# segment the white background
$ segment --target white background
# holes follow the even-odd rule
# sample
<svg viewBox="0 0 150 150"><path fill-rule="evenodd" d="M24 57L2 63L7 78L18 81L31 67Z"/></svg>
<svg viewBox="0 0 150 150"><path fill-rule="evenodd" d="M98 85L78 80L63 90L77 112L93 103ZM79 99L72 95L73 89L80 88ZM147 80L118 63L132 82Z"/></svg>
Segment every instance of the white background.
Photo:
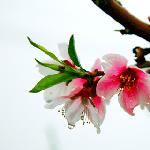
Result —
<svg viewBox="0 0 150 150"><path fill-rule="evenodd" d="M58 108L54 110L47 110L43 108L44 102L42 92L38 94L29 94L28 92L42 76L38 72L34 58L41 60L49 58L38 50L30 46L27 40L26 36L30 36L35 41L44 45L49 49L59 55L58 51L57 44L61 42L68 42L69 38L71 34L75 34L77 52L84 67L89 69L95 59L102 56L107 53L118 53L122 54L128 58L130 65L134 63L134 56L131 52L132 48L139 45L145 47L149 45L149 43L142 39L133 35L131 36L122 36L113 30L122 28L121 26L99 9L89 0L0 0L0 64L1 68L0 83L0 150L82 150L84 149L89 150L93 149L106 150L114 149L115 150L149 150L150 146L150 113L146 110L143 111L136 107L136 117L131 117L120 108L116 96L112 99L111 103L107 109L106 117L102 126L101 127L101 134L97 135L94 127L89 125L82 126L81 123L77 123L76 128L72 130L68 130L66 120L57 112ZM139 18L148 23L147 16L150 15L150 4L149 0L124 0L122 4L126 7Z"/></svg>

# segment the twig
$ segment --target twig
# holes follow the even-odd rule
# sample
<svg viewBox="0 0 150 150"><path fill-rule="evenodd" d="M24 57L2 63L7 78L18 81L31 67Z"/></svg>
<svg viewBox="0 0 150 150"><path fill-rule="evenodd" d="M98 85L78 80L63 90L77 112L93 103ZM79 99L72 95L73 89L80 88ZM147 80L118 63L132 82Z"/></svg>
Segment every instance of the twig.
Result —
<svg viewBox="0 0 150 150"><path fill-rule="evenodd" d="M125 29L129 29L132 33L150 42L150 25L145 23L134 16L128 12L125 8L120 5L114 0L92 0L97 6L110 16L115 20L125 27Z"/></svg>

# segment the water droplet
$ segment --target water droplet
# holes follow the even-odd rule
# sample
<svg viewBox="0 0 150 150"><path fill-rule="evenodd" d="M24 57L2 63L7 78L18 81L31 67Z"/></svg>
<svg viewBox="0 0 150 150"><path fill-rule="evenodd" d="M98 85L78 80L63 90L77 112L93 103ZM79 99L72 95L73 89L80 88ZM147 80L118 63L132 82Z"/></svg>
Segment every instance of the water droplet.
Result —
<svg viewBox="0 0 150 150"><path fill-rule="evenodd" d="M71 129L73 129L75 126L76 125L68 124L68 128Z"/></svg>
<svg viewBox="0 0 150 150"><path fill-rule="evenodd" d="M101 131L100 128L97 128L97 134L100 134Z"/></svg>

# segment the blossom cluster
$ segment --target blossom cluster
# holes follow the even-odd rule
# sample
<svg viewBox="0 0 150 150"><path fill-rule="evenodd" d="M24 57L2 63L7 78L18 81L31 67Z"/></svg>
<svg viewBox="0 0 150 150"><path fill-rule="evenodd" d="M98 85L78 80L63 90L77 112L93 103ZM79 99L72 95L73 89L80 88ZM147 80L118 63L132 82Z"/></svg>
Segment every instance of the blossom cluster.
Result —
<svg viewBox="0 0 150 150"><path fill-rule="evenodd" d="M44 76L30 92L35 93L39 92L44 90L44 98L46 102L45 108L52 109L59 105L64 105L61 111L63 116L65 117L68 123L68 127L71 129L74 128L77 121L81 120L85 123L92 123L97 130L98 134L100 131L100 126L104 119L106 110L105 106L110 99L116 94L118 94L118 98L120 105L124 111L131 115L134 115L134 108L139 105L143 108L145 107L150 109L150 78L149 74L134 66L127 66L128 61L125 57L118 54L108 54L104 56L102 63L99 58L95 62L90 71L83 69L80 63L77 55L75 49L74 37L72 35L68 44L64 43L58 45L63 60L58 59L53 53L49 51L44 47L35 43L29 38L29 42L34 46L42 51L52 59L41 63L37 58L36 60L38 63L39 72Z"/></svg>

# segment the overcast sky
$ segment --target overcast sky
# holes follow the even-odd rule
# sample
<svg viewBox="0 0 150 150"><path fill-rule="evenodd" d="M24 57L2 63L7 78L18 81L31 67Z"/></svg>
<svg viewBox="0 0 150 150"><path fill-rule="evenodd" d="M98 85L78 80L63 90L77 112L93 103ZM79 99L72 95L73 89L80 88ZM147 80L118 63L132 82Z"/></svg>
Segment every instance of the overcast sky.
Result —
<svg viewBox="0 0 150 150"><path fill-rule="evenodd" d="M44 107L43 93L36 94L36 95L27 93L41 77L38 72L34 58L41 60L48 59L45 55L29 45L26 36L30 36L35 41L45 46L59 56L57 44L63 42L68 42L70 35L74 34L75 36L77 52L84 67L88 69L90 68L97 57L101 58L105 53L119 53L125 56L129 59L129 64L134 64L134 56L131 52L132 48L139 45L145 47L149 46L149 43L142 39L133 35L131 36L123 36L113 31L116 29L122 29L121 25L117 23L94 5L90 0L0 0L0 59L1 69L0 88L1 92L0 97L0 149L5 150L81 150L85 149L88 150L94 149L108 150L112 149L117 150L149 150L150 120L150 115L146 110L142 111L138 108L135 111L137 116L131 117L120 108L117 100L117 96L114 97L110 105L107 109L106 118L101 128L102 131L100 135L97 135L94 127L89 125L82 126L79 122L75 129L71 131L67 129L67 123L59 113L57 112L58 108L54 110L45 110ZM150 0L122 0L124 6L135 15L144 21L148 23L147 15L150 15Z"/></svg>

